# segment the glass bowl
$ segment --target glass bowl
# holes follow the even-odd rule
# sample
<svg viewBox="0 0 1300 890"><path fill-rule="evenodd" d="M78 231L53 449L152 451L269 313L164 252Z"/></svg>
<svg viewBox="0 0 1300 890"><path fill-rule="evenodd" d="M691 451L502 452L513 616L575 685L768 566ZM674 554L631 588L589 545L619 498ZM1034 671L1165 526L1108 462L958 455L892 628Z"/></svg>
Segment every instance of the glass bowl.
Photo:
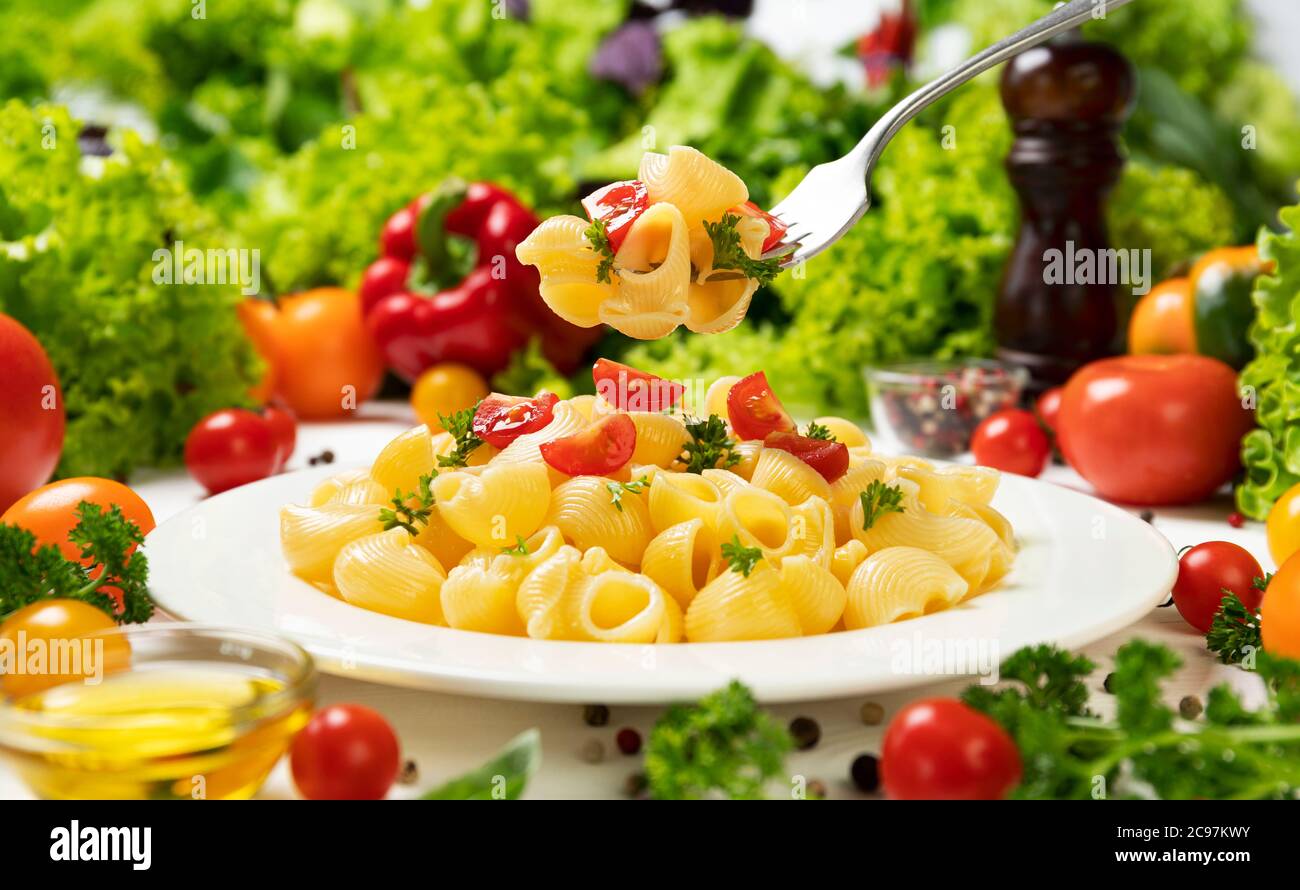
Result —
<svg viewBox="0 0 1300 890"><path fill-rule="evenodd" d="M37 795L49 799L236 799L252 797L310 715L316 687L316 671L310 655L297 645L272 634L191 624L163 623L118 628L68 642L99 648L94 660L62 673L86 676L0 700L0 749ZM105 665L106 670L94 671L93 664Z"/></svg>
<svg viewBox="0 0 1300 890"><path fill-rule="evenodd" d="M892 438L908 453L941 458L954 457L968 450L972 434L981 421L999 410L1016 407L1028 379L1028 372L1022 367L992 360L965 359L950 361L913 361L867 368L865 374L873 424L878 432Z"/></svg>

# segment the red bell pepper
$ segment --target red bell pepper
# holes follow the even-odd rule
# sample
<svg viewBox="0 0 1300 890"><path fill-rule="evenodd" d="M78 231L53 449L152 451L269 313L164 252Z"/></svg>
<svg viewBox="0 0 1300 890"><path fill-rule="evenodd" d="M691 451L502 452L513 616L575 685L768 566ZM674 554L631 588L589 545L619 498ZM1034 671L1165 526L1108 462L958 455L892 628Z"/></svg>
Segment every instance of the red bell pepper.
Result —
<svg viewBox="0 0 1300 890"><path fill-rule="evenodd" d="M900 9L896 12L882 12L877 27L860 38L857 49L859 58L864 66L869 86L878 87L887 82L895 69L911 63L917 35L917 20L909 0L902 0Z"/></svg>

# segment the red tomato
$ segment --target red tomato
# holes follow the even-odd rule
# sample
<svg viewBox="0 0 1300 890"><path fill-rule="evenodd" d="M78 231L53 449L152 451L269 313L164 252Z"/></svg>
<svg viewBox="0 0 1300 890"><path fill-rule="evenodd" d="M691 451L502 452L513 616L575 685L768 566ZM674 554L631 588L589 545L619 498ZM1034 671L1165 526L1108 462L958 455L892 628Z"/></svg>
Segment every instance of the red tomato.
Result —
<svg viewBox="0 0 1300 890"><path fill-rule="evenodd" d="M541 444L540 451L546 463L557 470L570 476L587 475L606 475L616 471L628 463L635 449L636 441L636 426L628 415L619 413L606 416L575 435Z"/></svg>
<svg viewBox="0 0 1300 890"><path fill-rule="evenodd" d="M269 420L245 409L222 409L200 420L190 432L185 445L185 461L190 474L213 495L266 477L276 472L282 446Z"/></svg>
<svg viewBox="0 0 1300 890"><path fill-rule="evenodd" d="M9 507L14 501L47 481L58 463L64 438L65 414L63 399L56 374L42 346L28 330L9 316L0 314L0 397L0 492L0 512Z"/></svg>
<svg viewBox="0 0 1300 890"><path fill-rule="evenodd" d="M733 431L741 440L763 440L771 432L796 432L796 425L772 391L764 373L759 371L740 380L732 386L727 395L727 413Z"/></svg>
<svg viewBox="0 0 1300 890"><path fill-rule="evenodd" d="M405 290L411 264L405 260L389 256L381 256L367 267L362 277L358 292L363 316L369 313L370 309L384 297Z"/></svg>
<svg viewBox="0 0 1300 890"><path fill-rule="evenodd" d="M552 420L554 407L558 401L558 395L548 392L543 392L532 398L509 396L494 392L482 400L475 413L472 424L472 430L478 437L498 448L504 448L521 435L537 431L548 425Z"/></svg>
<svg viewBox="0 0 1300 890"><path fill-rule="evenodd" d="M881 780L886 791L892 799L990 800L1002 798L1019 783L1022 771L1019 753L1012 739L995 721L955 699L933 698L912 703L901 710L887 728L883 741L881 761Z"/></svg>
<svg viewBox="0 0 1300 890"><path fill-rule="evenodd" d="M398 738L389 723L374 710L360 705L345 704L331 706L317 712L295 738L290 751L291 770L296 787L305 798L316 800L376 800L384 797L395 780L400 767Z"/></svg>
<svg viewBox="0 0 1300 890"><path fill-rule="evenodd" d="M1234 370L1216 359L1195 355L1138 355L1109 358L1094 362L1077 371L1065 386L1058 421L1058 441L1066 459L1104 497L1141 506L1192 503L1208 497L1232 477L1239 467L1240 440L1253 426L1253 412L1242 406Z"/></svg>
<svg viewBox="0 0 1300 890"><path fill-rule="evenodd" d="M296 419L292 413L286 409L278 406L271 405L264 408L261 413L270 426L276 445L276 457L275 472L283 469L295 450L296 442Z"/></svg>
<svg viewBox="0 0 1300 890"><path fill-rule="evenodd" d="M794 455L815 470L829 482L835 482L847 472L849 465L849 453L846 445L839 442L811 438L788 432L773 432L764 439L764 446L786 451Z"/></svg>
<svg viewBox="0 0 1300 890"><path fill-rule="evenodd" d="M1056 433L1061 401L1064 389L1063 387L1054 387L1044 392L1037 400L1035 404L1035 413L1044 426L1054 434Z"/></svg>
<svg viewBox="0 0 1300 890"><path fill-rule="evenodd" d="M638 412L660 412L675 406L686 390L685 386L611 360L600 357L593 366L593 378L598 395L621 411Z"/></svg>
<svg viewBox="0 0 1300 890"><path fill-rule="evenodd" d="M1263 594L1253 586L1254 580L1264 575L1259 563L1248 551L1233 543L1221 541L1213 541L1197 545L1186 551L1179 560L1179 572L1172 594L1176 608L1187 622L1203 634L1210 630L1214 617L1220 609L1222 598L1232 591L1250 609L1258 608Z"/></svg>
<svg viewBox="0 0 1300 890"><path fill-rule="evenodd" d="M618 251L635 221L648 206L648 197L645 183L637 180L612 183L590 194L581 201L583 206L592 221L604 220L606 224L606 232L612 251Z"/></svg>
<svg viewBox="0 0 1300 890"><path fill-rule="evenodd" d="M978 425L972 438L971 449L978 464L1003 471L1031 477L1037 477L1042 471L1051 449L1050 442L1032 413L1018 409L1004 409L989 416Z"/></svg>
<svg viewBox="0 0 1300 890"><path fill-rule="evenodd" d="M760 208L750 200L734 209L746 215L762 219L769 227L769 231L762 245L760 253L765 253L780 243L788 229L787 225L776 217Z"/></svg>
<svg viewBox="0 0 1300 890"><path fill-rule="evenodd" d="M1285 658L1300 659L1300 559L1293 555L1284 562L1270 582L1260 605L1260 625L1263 649L1274 655Z"/></svg>
<svg viewBox="0 0 1300 890"><path fill-rule="evenodd" d="M394 213L385 223L381 231L380 246L381 255L409 262L415 257L418 249L416 236L421 200L417 199Z"/></svg>

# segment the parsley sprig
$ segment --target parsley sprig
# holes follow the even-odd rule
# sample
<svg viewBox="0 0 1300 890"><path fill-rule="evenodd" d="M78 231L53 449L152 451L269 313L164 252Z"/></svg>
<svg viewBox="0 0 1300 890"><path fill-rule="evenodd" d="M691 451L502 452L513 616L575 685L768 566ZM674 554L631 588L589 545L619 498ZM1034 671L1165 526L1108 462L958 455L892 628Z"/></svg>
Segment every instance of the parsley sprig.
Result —
<svg viewBox="0 0 1300 890"><path fill-rule="evenodd" d="M402 491L400 487L396 489L391 500L392 507L380 508L379 519L385 531L400 527L404 529L412 536L417 536L421 528L427 524L434 505L434 497L431 491L431 481L436 472L419 476L417 488L409 494Z"/></svg>
<svg viewBox="0 0 1300 890"><path fill-rule="evenodd" d="M646 490L651 485L648 477L644 476L636 480L625 483L614 481L607 482L606 486L611 495L611 502L619 512L624 512L622 498L624 493L638 494Z"/></svg>
<svg viewBox="0 0 1300 890"><path fill-rule="evenodd" d="M721 545L721 554L723 558L729 565L730 570L748 577L762 557L762 549L756 547L752 548L744 546L737 535L733 535L732 541Z"/></svg>
<svg viewBox="0 0 1300 890"><path fill-rule="evenodd" d="M584 233L592 249L602 257L597 267L596 277L597 283L612 283L611 275L614 264L614 252L608 236L606 220L594 220Z"/></svg>
<svg viewBox="0 0 1300 890"><path fill-rule="evenodd" d="M523 556L529 555L530 553L526 540L522 535L516 535L516 544L513 546L500 547L501 553L508 555Z"/></svg>
<svg viewBox="0 0 1300 890"><path fill-rule="evenodd" d="M438 415L444 429L453 435L455 442L455 449L447 454L438 456L438 466L446 468L457 468L466 466L471 453L485 442L472 431L472 424L474 416L480 403L473 406L456 412L450 416Z"/></svg>
<svg viewBox="0 0 1300 890"><path fill-rule="evenodd" d="M886 514L895 512L902 513L904 509L902 505L902 489L896 485L888 485L878 480L873 480L859 496L864 512L863 530L870 530L879 519Z"/></svg>
<svg viewBox="0 0 1300 890"><path fill-rule="evenodd" d="M726 426L720 417L711 414L706 420L687 418L685 422L686 429L691 438L684 444L682 461L685 472L700 474L706 469L720 467L724 468L733 466L740 461L740 455L735 450L737 442L729 436Z"/></svg>
<svg viewBox="0 0 1300 890"><path fill-rule="evenodd" d="M1207 648L1218 655L1221 663L1240 663L1253 653L1259 652L1262 647L1259 611L1248 608L1238 596L1227 588L1223 588L1221 606L1214 618L1206 639ZM1271 573L1262 578L1255 578L1251 584L1256 590L1264 591L1272 577Z"/></svg>
<svg viewBox="0 0 1300 890"><path fill-rule="evenodd" d="M153 615L154 605L147 588L148 562L144 554L134 549L144 540L140 530L115 504L106 511L99 505L83 501L74 509L78 521L69 534L68 540L79 547L81 562L69 560L52 543L37 547L35 536L29 531L16 525L0 524L0 617L44 598L68 598L80 600L101 609L121 623L145 622ZM121 592L122 609L119 615L115 599L107 593L110 588Z"/></svg>
<svg viewBox="0 0 1300 890"><path fill-rule="evenodd" d="M821 425L814 422L810 422L806 430L805 435L807 438L834 442L837 441L827 426Z"/></svg>
<svg viewBox="0 0 1300 890"><path fill-rule="evenodd" d="M713 268L718 269L734 269L748 278L756 279L762 284L770 283L780 273L780 260L776 258L765 260L757 260L750 257L743 251L737 226L741 217L727 212L717 223L703 222L704 228L712 243L713 249Z"/></svg>

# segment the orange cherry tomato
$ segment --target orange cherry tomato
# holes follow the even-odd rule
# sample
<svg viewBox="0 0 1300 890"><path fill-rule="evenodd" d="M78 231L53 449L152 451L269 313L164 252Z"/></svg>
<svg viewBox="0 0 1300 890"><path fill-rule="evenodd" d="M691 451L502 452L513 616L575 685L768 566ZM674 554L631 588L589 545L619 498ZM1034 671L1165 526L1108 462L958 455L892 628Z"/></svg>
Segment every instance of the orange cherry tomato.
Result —
<svg viewBox="0 0 1300 890"><path fill-rule="evenodd" d="M1273 655L1300 660L1300 559L1293 555L1281 567L1269 583L1260 606L1260 623L1263 649Z"/></svg>
<svg viewBox="0 0 1300 890"><path fill-rule="evenodd" d="M377 392L385 370L382 359L364 325L359 298L355 293L337 288L318 288L282 298L270 311L261 307L244 310L241 316L255 344L267 343L266 350L273 353L275 393L300 419L327 419L345 416Z"/></svg>
<svg viewBox="0 0 1300 890"><path fill-rule="evenodd" d="M489 388L485 380L477 371L463 364L447 362L434 365L422 372L412 388L410 399L412 407L419 420L435 433L444 430L439 415L449 417L458 411L473 407L489 395Z"/></svg>
<svg viewBox="0 0 1300 890"><path fill-rule="evenodd" d="M0 624L0 638L16 659L13 670L0 675L0 687L8 697L16 699L69 682L77 681L123 670L129 666L130 648L125 635L109 634L86 641L88 645L71 652L65 642L115 628L116 622L102 610L78 600L66 599L47 599L31 604L14 612ZM44 655L44 664L36 660L38 652Z"/></svg>
<svg viewBox="0 0 1300 890"><path fill-rule="evenodd" d="M81 500L96 504L106 510L112 505L119 506L124 516L138 526L142 534L147 534L155 528L154 516L147 504L127 486L113 480L96 477L76 477L50 483L20 498L0 516L0 522L25 528L35 536L38 544L54 544L69 560L80 561L80 547L68 541L68 534L77 523L76 509Z"/></svg>
<svg viewBox="0 0 1300 890"><path fill-rule="evenodd" d="M1197 352L1194 319L1194 300L1191 279L1184 277L1167 280L1153 287L1137 304L1130 319L1128 334L1129 353L1134 354L1184 354Z"/></svg>
<svg viewBox="0 0 1300 890"><path fill-rule="evenodd" d="M1294 553L1300 550L1300 483L1285 491L1274 504L1267 517L1266 528L1269 551L1275 563L1280 566Z"/></svg>

